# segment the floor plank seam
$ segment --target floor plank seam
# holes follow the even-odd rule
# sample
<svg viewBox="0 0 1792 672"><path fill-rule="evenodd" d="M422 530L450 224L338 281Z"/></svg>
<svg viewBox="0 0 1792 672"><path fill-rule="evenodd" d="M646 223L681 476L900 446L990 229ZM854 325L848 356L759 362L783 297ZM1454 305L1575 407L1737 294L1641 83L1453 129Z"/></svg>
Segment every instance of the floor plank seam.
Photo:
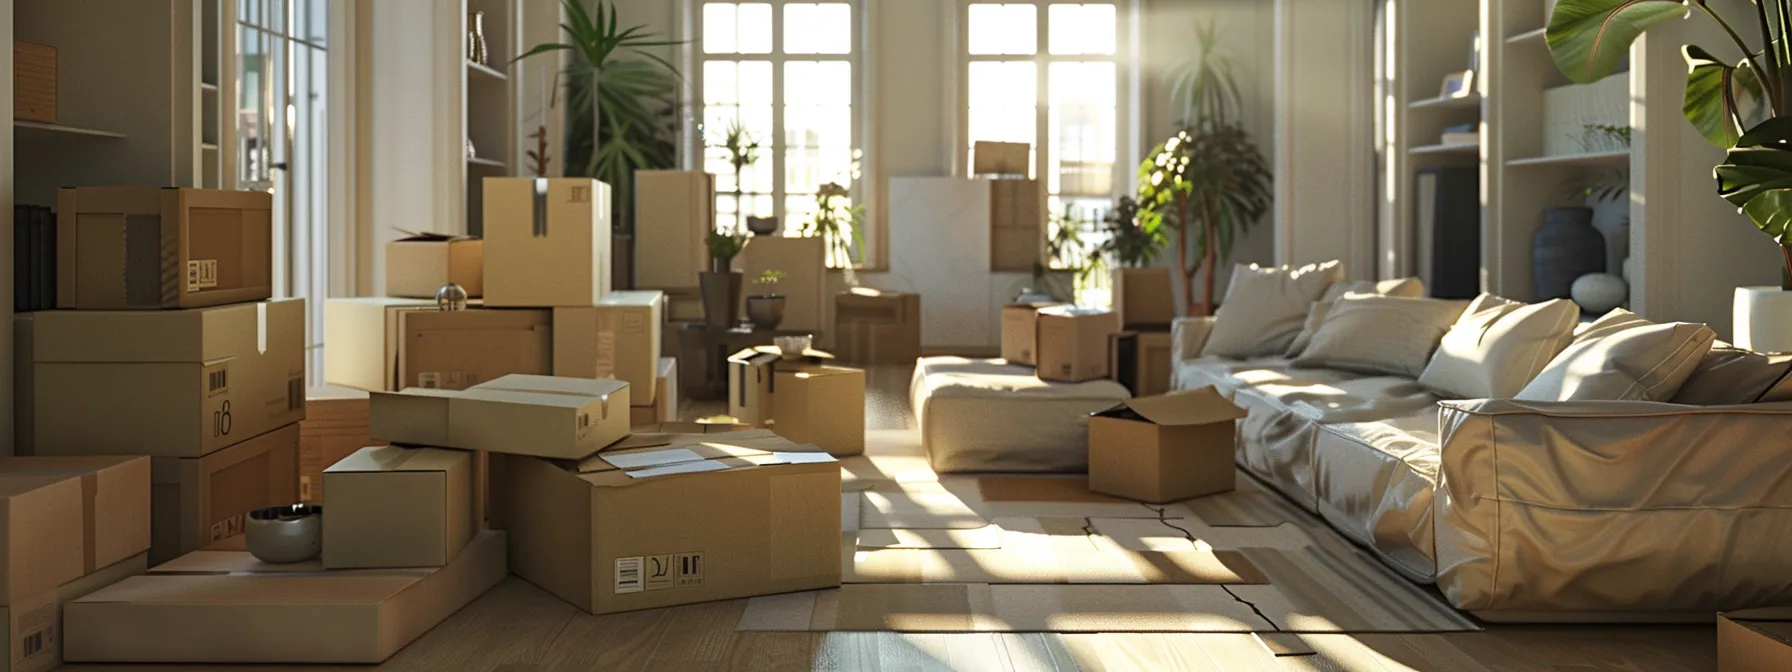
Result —
<svg viewBox="0 0 1792 672"><path fill-rule="evenodd" d="M1284 632L1281 628L1252 602L1243 598L1233 591L1229 586L1222 584L1216 584L1223 590L1237 601L1248 607L1266 624L1271 628L1273 632Z"/></svg>

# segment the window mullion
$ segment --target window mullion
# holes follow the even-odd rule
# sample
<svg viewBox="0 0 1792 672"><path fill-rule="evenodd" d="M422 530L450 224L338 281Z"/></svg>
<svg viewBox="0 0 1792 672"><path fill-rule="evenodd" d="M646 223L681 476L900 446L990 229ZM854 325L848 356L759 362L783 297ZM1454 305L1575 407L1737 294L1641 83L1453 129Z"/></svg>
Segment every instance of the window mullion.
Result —
<svg viewBox="0 0 1792 672"><path fill-rule="evenodd" d="M772 215L778 223L780 234L788 225L785 203L785 175L786 151L784 78L786 57L783 18L783 1L777 0L772 3L772 51L770 55L772 72L772 136L771 140L772 154Z"/></svg>
<svg viewBox="0 0 1792 672"><path fill-rule="evenodd" d="M1034 54L1036 77L1036 139L1035 176L1049 187L1050 181L1047 172L1050 165L1050 118L1052 94L1049 88L1049 0L1038 0L1036 12L1036 40Z"/></svg>

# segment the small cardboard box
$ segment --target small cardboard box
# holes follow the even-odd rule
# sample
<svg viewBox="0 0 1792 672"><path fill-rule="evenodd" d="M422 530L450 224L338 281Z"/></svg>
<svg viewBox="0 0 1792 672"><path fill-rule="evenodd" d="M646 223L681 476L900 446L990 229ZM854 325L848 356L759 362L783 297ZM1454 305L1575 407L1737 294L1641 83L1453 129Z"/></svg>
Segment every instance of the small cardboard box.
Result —
<svg viewBox="0 0 1792 672"><path fill-rule="evenodd" d="M866 288L855 288L849 291L835 295L835 353L841 362L871 364L912 364L921 354L921 296L913 293L882 292Z"/></svg>
<svg viewBox="0 0 1792 672"><path fill-rule="evenodd" d="M380 663L503 580L506 573L504 532L482 532L447 567L368 570L325 570L320 561L276 565L263 563L244 551L204 551L189 554L64 605L65 658L72 663Z"/></svg>
<svg viewBox="0 0 1792 672"><path fill-rule="evenodd" d="M75 569L83 574L89 574L147 551L150 546L151 459L143 456L72 456L68 457L26 457L0 458L0 480L37 478L74 479L79 481L81 525L62 531L69 538L57 541L57 545L74 546L75 534L79 534L80 561ZM56 519L60 512L30 508L30 515ZM0 585L0 605L6 604L6 588ZM15 539L10 547L17 549L20 541Z"/></svg>
<svg viewBox="0 0 1792 672"><path fill-rule="evenodd" d="M1122 331L1109 335L1109 378L1119 383L1135 396L1154 396L1170 392L1171 353L1172 334L1168 332L1146 331Z"/></svg>
<svg viewBox="0 0 1792 672"><path fill-rule="evenodd" d="M1235 421L1246 414L1212 388L1208 387L1157 396L1134 398L1092 415L1089 424L1089 486L1092 491L1154 503L1164 503L1230 491L1235 487L1234 460Z"/></svg>
<svg viewBox="0 0 1792 672"><path fill-rule="evenodd" d="M58 76L59 66L58 49L54 46L35 43L14 39L13 44L13 113L16 121L29 121L51 124L58 122Z"/></svg>
<svg viewBox="0 0 1792 672"><path fill-rule="evenodd" d="M63 665L63 634L62 610L65 604L132 576L144 573L148 564L146 553L140 552L130 557L99 569L49 591L12 602L11 606L0 606L0 637L4 637L5 657L0 659L0 670L7 672L47 672Z"/></svg>
<svg viewBox="0 0 1792 672"><path fill-rule="evenodd" d="M1112 271L1112 282L1113 308L1119 319L1121 328L1145 331L1167 331L1176 318L1176 313L1171 268L1117 268Z"/></svg>
<svg viewBox="0 0 1792 672"><path fill-rule="evenodd" d="M980 175L998 174L1003 175L1029 175L1031 166L1031 146L1026 143L1021 143L986 141L976 141L973 145L973 173Z"/></svg>
<svg viewBox="0 0 1792 672"><path fill-rule="evenodd" d="M655 402L650 406L631 406L631 426L637 427L678 421L677 359L669 357L661 357L659 363L659 371L655 381Z"/></svg>
<svg viewBox="0 0 1792 672"><path fill-rule="evenodd" d="M263 300L272 296L272 197L268 192L146 187L77 187L58 190L57 265L57 304L59 308L103 310L193 308Z"/></svg>
<svg viewBox="0 0 1792 672"><path fill-rule="evenodd" d="M774 367L783 357L774 349L748 348L736 353L728 358L729 376L728 396L729 402L729 414L743 424L755 427L764 427L772 420L774 407L773 394L775 390Z"/></svg>
<svg viewBox="0 0 1792 672"><path fill-rule="evenodd" d="M796 443L815 445L838 457L863 454L865 446L865 372L859 369L809 364L779 364L773 376L776 398L772 429L779 435Z"/></svg>
<svg viewBox="0 0 1792 672"><path fill-rule="evenodd" d="M307 394L307 418L300 423L301 442L299 460L299 501L322 505L324 497L322 474L327 467L365 447L376 445L371 439L369 427L370 402L367 391L331 386L310 388Z"/></svg>
<svg viewBox="0 0 1792 672"><path fill-rule="evenodd" d="M581 459L625 437L629 429L629 386L619 381L510 374L461 392L415 388L396 393L371 394L371 436L395 443L566 459Z"/></svg>
<svg viewBox="0 0 1792 672"><path fill-rule="evenodd" d="M417 387L432 389L461 390L509 374L549 374L552 367L552 312L548 310L505 310L470 309L449 311L403 311L398 314L401 338L398 356L398 383L400 388Z"/></svg>
<svg viewBox="0 0 1792 672"><path fill-rule="evenodd" d="M1717 626L1717 668L1719 672L1750 672L1792 669L1792 607L1768 607L1720 613Z"/></svg>
<svg viewBox="0 0 1792 672"><path fill-rule="evenodd" d="M1036 373L1041 380L1068 382L1080 382L1108 377L1108 336L1119 330L1115 314L1103 310L1060 306L1040 310L1037 318L1038 338Z"/></svg>
<svg viewBox="0 0 1792 672"><path fill-rule="evenodd" d="M329 384L370 391L393 391L397 390L397 356L400 342L399 317L401 312L437 310L434 300L379 297L368 298L331 298L325 300L325 341L328 345L324 350L324 381Z"/></svg>
<svg viewBox="0 0 1792 672"><path fill-rule="evenodd" d="M841 575L840 530L840 468L826 453L809 452L763 429L740 432L681 435L639 435L619 446L569 466L536 459L512 459L506 469L505 506L510 523L512 570L520 577L590 613L600 614L839 586Z"/></svg>
<svg viewBox="0 0 1792 672"><path fill-rule="evenodd" d="M636 244L635 287L665 289L689 289L698 287L698 274L709 267L706 235L714 227L715 179L713 174L697 171L644 170L635 172L635 238Z"/></svg>
<svg viewBox="0 0 1792 672"><path fill-rule="evenodd" d="M247 511L262 507L290 505L298 501L298 477L299 429L296 423L199 458L153 458L150 505L151 524L150 562L156 565L217 541L242 534Z"/></svg>
<svg viewBox="0 0 1792 672"><path fill-rule="evenodd" d="M632 403L637 406L652 406L657 399L655 381L661 354L661 330L664 326L664 293L657 290L642 291L617 291L606 296L594 307L557 307L552 310L553 333L552 372L555 376L622 380L630 385Z"/></svg>
<svg viewBox="0 0 1792 672"><path fill-rule="evenodd" d="M489 177L484 179L485 303L492 307L526 307L593 306L611 289L611 186L588 178L533 178Z"/></svg>
<svg viewBox="0 0 1792 672"><path fill-rule="evenodd" d="M386 249L386 294L390 296L434 299L441 287L451 283L460 285L470 297L482 297L484 289L484 241L477 237L434 233L407 233L406 237L388 243Z"/></svg>
<svg viewBox="0 0 1792 672"><path fill-rule="evenodd" d="M1038 312L1045 308L1061 305L1056 303L1018 303L1004 306L1001 312L1001 357L1009 363L1035 367L1037 361L1037 322Z"/></svg>
<svg viewBox="0 0 1792 672"><path fill-rule="evenodd" d="M388 446L365 448L325 469L326 487L335 494L324 529L322 561L328 569L442 567L457 556L478 528L474 508L474 453L466 451Z"/></svg>
<svg viewBox="0 0 1792 672"><path fill-rule="evenodd" d="M37 455L149 455L159 457L200 457L305 418L305 300L283 299L200 309L156 311L44 311L21 317L31 322L33 435L30 452Z"/></svg>
<svg viewBox="0 0 1792 672"><path fill-rule="evenodd" d="M826 305L831 299L827 289L826 251L825 239L818 237L757 236L750 239L732 265L743 274L741 315L745 315L746 296L775 294L785 296L785 313L777 328L781 331L820 333L826 329ZM776 284L766 285L756 283L766 271L778 271L785 274Z"/></svg>

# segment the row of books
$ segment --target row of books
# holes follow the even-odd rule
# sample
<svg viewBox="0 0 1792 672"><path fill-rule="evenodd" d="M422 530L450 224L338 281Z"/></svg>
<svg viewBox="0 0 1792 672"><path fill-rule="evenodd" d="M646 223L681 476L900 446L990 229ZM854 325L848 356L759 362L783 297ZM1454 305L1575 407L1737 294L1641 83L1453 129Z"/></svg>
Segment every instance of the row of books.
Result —
<svg viewBox="0 0 1792 672"><path fill-rule="evenodd" d="M29 205L14 205L14 312L24 312L54 309L56 301L56 215L50 207Z"/></svg>

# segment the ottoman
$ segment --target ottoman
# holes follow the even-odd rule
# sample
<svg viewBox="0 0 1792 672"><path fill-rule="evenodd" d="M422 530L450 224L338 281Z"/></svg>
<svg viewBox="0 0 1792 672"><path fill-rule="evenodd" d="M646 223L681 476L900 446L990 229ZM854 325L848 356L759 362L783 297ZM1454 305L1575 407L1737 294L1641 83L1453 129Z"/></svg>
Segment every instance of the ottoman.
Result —
<svg viewBox="0 0 1792 672"><path fill-rule="evenodd" d="M982 472L1073 473L1087 471L1087 417L1131 396L1123 386L1110 380L1069 383L1039 381L1031 367L1007 364L1004 360L951 357L918 358L909 393L932 469L939 473Z"/></svg>

